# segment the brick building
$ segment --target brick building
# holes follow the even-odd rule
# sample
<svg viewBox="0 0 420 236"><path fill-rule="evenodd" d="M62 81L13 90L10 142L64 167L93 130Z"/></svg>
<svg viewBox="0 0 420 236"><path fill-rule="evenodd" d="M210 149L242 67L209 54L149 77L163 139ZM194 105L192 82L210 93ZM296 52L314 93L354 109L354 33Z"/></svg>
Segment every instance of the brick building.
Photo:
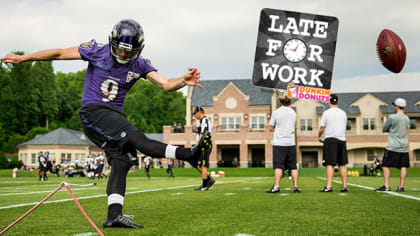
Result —
<svg viewBox="0 0 420 236"><path fill-rule="evenodd" d="M170 144L189 147L196 143L196 135L193 133L197 124L191 113L194 106L202 106L213 125L213 151L210 157L210 167L216 167L222 160L225 166L232 166L236 157L239 161L239 167L272 167L272 146L271 142L273 133L269 131L268 125L271 114L278 106L278 95L276 90L256 87L252 85L250 80L210 80L201 82L203 89L190 87L188 91L186 106L186 124L184 128L184 133L173 133L171 126L164 126L163 141ZM409 145L409 153L412 166L420 166L420 92L373 92L371 93L339 93L339 107L346 111L348 117L347 134L347 146L349 157L349 166L361 166L365 164L371 164L375 155L382 156L386 145L388 134L382 132L382 127L388 115L394 113L392 103L398 96L406 99L408 104L405 111L410 118ZM293 101L291 107L297 112L298 162L302 167L317 167L322 166L322 145L317 138L317 134L321 117L323 111L328 108L328 104L300 99Z"/></svg>

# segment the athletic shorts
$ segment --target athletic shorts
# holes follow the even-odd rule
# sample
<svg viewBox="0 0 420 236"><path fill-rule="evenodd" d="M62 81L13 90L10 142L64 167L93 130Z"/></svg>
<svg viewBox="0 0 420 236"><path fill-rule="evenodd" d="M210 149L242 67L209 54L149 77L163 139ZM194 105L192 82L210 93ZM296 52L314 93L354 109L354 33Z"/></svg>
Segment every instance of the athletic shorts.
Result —
<svg viewBox="0 0 420 236"><path fill-rule="evenodd" d="M212 146L211 144L211 148L208 149L203 153L202 160L198 160L195 162L191 162L191 165L194 167L200 168L203 167L209 168L209 157L211 153L213 144Z"/></svg>
<svg viewBox="0 0 420 236"><path fill-rule="evenodd" d="M400 153L402 152L394 152L389 150L385 150L383 159L382 164L383 167L394 167L400 169L403 167L409 168L410 166L409 160L409 156L408 152Z"/></svg>
<svg viewBox="0 0 420 236"><path fill-rule="evenodd" d="M127 134L136 131L138 129L130 123L122 112L109 106L102 104L89 104L81 108L79 115L81 119L85 135L96 145L104 150L109 164L110 164L112 158L123 159L121 160L129 161L128 153L136 157L137 153L135 148L128 144Z"/></svg>
<svg viewBox="0 0 420 236"><path fill-rule="evenodd" d="M39 171L42 172L46 171L46 167L45 167L41 165L39 165Z"/></svg>
<svg viewBox="0 0 420 236"><path fill-rule="evenodd" d="M273 145L273 169L282 169L283 171L289 169L293 170L297 169L296 158L296 146L277 146Z"/></svg>
<svg viewBox="0 0 420 236"><path fill-rule="evenodd" d="M334 166L337 165L342 166L347 164L348 163L348 159L346 145L346 141L342 141L335 138L328 138L324 140L323 153L323 166L327 166L330 165Z"/></svg>

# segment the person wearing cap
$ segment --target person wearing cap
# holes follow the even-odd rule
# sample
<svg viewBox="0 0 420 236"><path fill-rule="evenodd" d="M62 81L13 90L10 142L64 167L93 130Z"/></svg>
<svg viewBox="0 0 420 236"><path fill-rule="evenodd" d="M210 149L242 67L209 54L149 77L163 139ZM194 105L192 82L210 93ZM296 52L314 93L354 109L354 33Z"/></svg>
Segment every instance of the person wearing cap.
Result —
<svg viewBox="0 0 420 236"><path fill-rule="evenodd" d="M335 94L331 94L329 98L329 104L330 108L323 112L318 135L319 141L323 142L323 164L326 168L327 184L320 192L332 192L332 180L334 172L334 166L339 164L342 183L342 187L340 192L348 192L347 185L347 169L346 164L348 163L348 159L346 145L346 136L345 136L347 121L347 116L345 112L338 107L338 96ZM322 137L325 132L324 139Z"/></svg>
<svg viewBox="0 0 420 236"><path fill-rule="evenodd" d="M291 170L291 174L293 181L293 193L301 193L298 187L298 173L296 159L296 113L293 109L289 107L291 103L291 99L284 95L281 96L279 101L281 106L272 113L270 121L270 130L274 131L272 145L273 143L273 157L274 181L274 186L265 193L280 193L279 184L285 170Z"/></svg>
<svg viewBox="0 0 420 236"><path fill-rule="evenodd" d="M409 129L409 120L408 116L404 114L404 109L406 106L406 100L402 98L398 98L391 104L395 106L394 107L396 113L390 115L383 126L383 132L389 132L388 140L383 159L382 163L384 179L384 185L374 191L378 192L391 191L389 183L390 173L390 167L394 167L400 169L400 183L396 191L399 192L404 192L404 186L407 173L407 169L411 165L409 164L408 143L408 137L407 133Z"/></svg>
<svg viewBox="0 0 420 236"><path fill-rule="evenodd" d="M212 145L210 145L210 148L206 151L203 154L202 160L195 163L192 163L193 167L197 169L201 173L202 181L202 185L195 189L195 191L206 191L210 189L212 185L216 182L210 175L207 169L209 166L209 157L212 150ZM204 109L200 106L196 106L193 113L197 121L197 127L196 131L197 137L197 142L201 139L204 133L209 133L211 136L212 130L212 125L210 121L206 115Z"/></svg>

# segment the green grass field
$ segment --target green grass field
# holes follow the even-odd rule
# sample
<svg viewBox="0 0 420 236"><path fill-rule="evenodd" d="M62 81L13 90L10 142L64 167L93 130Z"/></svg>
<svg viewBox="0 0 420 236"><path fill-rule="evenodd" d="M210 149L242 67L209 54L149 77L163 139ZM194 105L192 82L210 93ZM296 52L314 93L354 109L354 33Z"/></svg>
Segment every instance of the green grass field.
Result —
<svg viewBox="0 0 420 236"><path fill-rule="evenodd" d="M302 194L292 194L292 182L286 178L281 181L281 194L269 194L265 193L273 184L273 169L256 168L252 169L231 169L225 168L226 178L217 178L217 182L211 190L206 192L197 192L192 190L202 182L194 169L174 169L176 179L169 179L163 169L151 169L152 179L146 180L143 170L130 173L127 185L127 193L124 204L124 214L135 216L134 222L144 225L145 229L138 230L128 229L105 229L101 227L107 215L106 180L97 181L98 185L89 187L70 187L87 213L105 235L235 235L239 234L258 235L420 235L420 168L409 168L405 194L378 193L362 187L376 188L383 185L383 177L349 177L348 182L355 185L349 186L349 193L339 194L340 184L335 182L333 186L335 191L331 193L321 193L317 192L325 185L324 176L324 169L301 169L299 183ZM62 189L37 209L4 234L7 235L97 235L92 227L84 217L66 190ZM29 172L19 172L20 177L15 179L11 178L11 170L0 170L0 231L22 215L51 192L64 180L71 183L86 184L94 181L84 178L67 178L50 176L48 182L38 182L36 174ZM394 191L399 182L398 171L392 170L391 186Z"/></svg>

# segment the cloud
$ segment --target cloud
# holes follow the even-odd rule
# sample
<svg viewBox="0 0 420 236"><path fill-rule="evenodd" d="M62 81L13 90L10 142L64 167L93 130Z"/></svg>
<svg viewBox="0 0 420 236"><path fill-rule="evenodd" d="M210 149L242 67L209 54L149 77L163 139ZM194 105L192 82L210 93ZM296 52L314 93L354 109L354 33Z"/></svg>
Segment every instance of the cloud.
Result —
<svg viewBox="0 0 420 236"><path fill-rule="evenodd" d="M367 77L354 77L349 79L335 80L332 82L332 86L331 88L333 92L341 93L346 92L381 92L404 91L419 91L419 98L420 96L420 73L408 73L396 74L388 73L390 74L385 74Z"/></svg>

